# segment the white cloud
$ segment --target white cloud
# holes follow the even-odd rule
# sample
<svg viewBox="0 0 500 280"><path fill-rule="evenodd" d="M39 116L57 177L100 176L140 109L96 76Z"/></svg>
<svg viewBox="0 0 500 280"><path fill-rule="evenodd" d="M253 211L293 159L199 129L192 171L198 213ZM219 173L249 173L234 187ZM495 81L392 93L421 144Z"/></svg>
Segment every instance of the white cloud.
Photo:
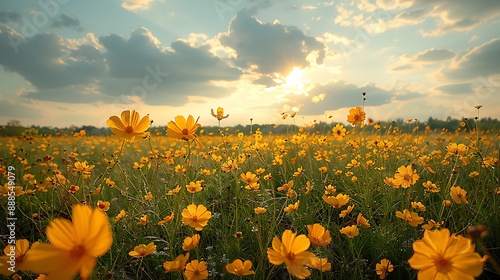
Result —
<svg viewBox="0 0 500 280"><path fill-rule="evenodd" d="M152 4L158 0L123 0L122 4L121 5L123 8L131 11L146 10L150 9Z"/></svg>

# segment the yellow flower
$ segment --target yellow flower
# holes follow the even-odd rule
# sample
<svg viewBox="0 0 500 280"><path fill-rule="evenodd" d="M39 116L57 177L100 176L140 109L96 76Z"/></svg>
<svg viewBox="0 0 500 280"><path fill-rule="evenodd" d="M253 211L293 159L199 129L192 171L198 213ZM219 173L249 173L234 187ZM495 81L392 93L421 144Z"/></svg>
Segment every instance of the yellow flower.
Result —
<svg viewBox="0 0 500 280"><path fill-rule="evenodd" d="M215 114L213 109L211 109L211 113L213 117L217 118L218 121L219 119L219 121L228 117L229 115L228 113L225 117L224 114L224 109L222 107L218 107L217 110L217 114Z"/></svg>
<svg viewBox="0 0 500 280"><path fill-rule="evenodd" d="M68 191L69 192L73 194L75 194L77 191L78 193L79 187L75 185L71 185Z"/></svg>
<svg viewBox="0 0 500 280"><path fill-rule="evenodd" d="M249 260L245 260L244 263L241 259L237 259L233 261L233 262L226 265L226 270L230 273L239 276L253 275L255 272L251 270L252 264L253 263Z"/></svg>
<svg viewBox="0 0 500 280"><path fill-rule="evenodd" d="M412 209L413 208L421 211L425 211L426 210L426 206L424 205L420 202L411 202Z"/></svg>
<svg viewBox="0 0 500 280"><path fill-rule="evenodd" d="M174 216L174 212L171 212L171 214L166 216L163 220L160 221L156 224L161 225L167 223L171 223L173 220Z"/></svg>
<svg viewBox="0 0 500 280"><path fill-rule="evenodd" d="M208 278L208 274L206 262L203 261L199 262L198 260L194 260L187 264L184 273L185 277L186 276L187 280L200 280Z"/></svg>
<svg viewBox="0 0 500 280"><path fill-rule="evenodd" d="M418 215L416 212L410 212L409 210L405 209L404 208L403 212L399 211L396 211L396 216L408 222L410 225L415 227L424 222L424 218L419 216Z"/></svg>
<svg viewBox="0 0 500 280"><path fill-rule="evenodd" d="M312 261L316 256L312 253L307 251L310 245L309 239L304 235L300 235L298 236L290 230L285 230L282 236L282 240L275 236L272 242L272 248L267 248L267 253L270 264L279 265L285 263L287 269L290 274L300 279L304 279L312 273L306 268L304 266Z"/></svg>
<svg viewBox="0 0 500 280"><path fill-rule="evenodd" d="M469 147L463 144L449 143L445 148L448 153L448 154L455 155L463 155L468 151Z"/></svg>
<svg viewBox="0 0 500 280"><path fill-rule="evenodd" d="M293 212L297 210L300 204L300 200L298 201L297 202L293 204L289 204L288 206L284 208L284 211L288 213Z"/></svg>
<svg viewBox="0 0 500 280"><path fill-rule="evenodd" d="M468 204L468 202L466 198L467 191L458 186L457 187L453 186L452 186L450 190L450 194L455 203L459 204L463 202L463 203Z"/></svg>
<svg viewBox="0 0 500 280"><path fill-rule="evenodd" d="M171 195L178 194L180 192L181 188L182 187L178 186L177 187L173 189L168 191L167 194L167 195Z"/></svg>
<svg viewBox="0 0 500 280"><path fill-rule="evenodd" d="M148 192L144 197L145 200L150 200L154 197L153 196L151 192Z"/></svg>
<svg viewBox="0 0 500 280"><path fill-rule="evenodd" d="M340 218L343 218L350 213L351 213L355 206L356 205L351 205L347 207L347 209L341 211L341 213L339 215Z"/></svg>
<svg viewBox="0 0 500 280"><path fill-rule="evenodd" d="M125 217L126 213L124 210L121 210L120 212L115 218L114 222L116 223L121 220Z"/></svg>
<svg viewBox="0 0 500 280"><path fill-rule="evenodd" d="M208 223L208 221L211 217L211 212L207 210L205 206L201 204L200 205L190 204L187 208L183 209L182 216L182 223L191 227L200 232Z"/></svg>
<svg viewBox="0 0 500 280"><path fill-rule="evenodd" d="M193 116L189 115L187 120L182 116L175 117L175 121L170 121L167 125L167 135L170 137L184 140L188 141L190 140L194 140L198 146L202 147L202 145L197 138L196 131L201 125L194 121Z"/></svg>
<svg viewBox="0 0 500 280"><path fill-rule="evenodd" d="M440 192L440 188L438 188L436 184L435 184L430 181L426 181L428 182L423 183L424 189L425 187L425 192L435 193Z"/></svg>
<svg viewBox="0 0 500 280"><path fill-rule="evenodd" d="M129 256L139 258L147 256L152 253L156 251L156 245L153 243L155 242L151 242L147 245L143 244L140 244L134 248L134 250L129 252Z"/></svg>
<svg viewBox="0 0 500 280"><path fill-rule="evenodd" d="M369 228L370 226L369 221L365 218L363 217L362 213L359 213L357 217L357 224L359 224L366 228Z"/></svg>
<svg viewBox="0 0 500 280"><path fill-rule="evenodd" d="M394 180L393 182L396 186L400 186L403 188L407 188L413 185L417 182L419 178L419 174L416 174L416 170L413 170L411 165L407 165L409 166L402 166L398 168L397 172L394 176Z"/></svg>
<svg viewBox="0 0 500 280"><path fill-rule="evenodd" d="M323 195L322 198L325 202L329 204L335 208L339 208L343 206L349 202L349 195L339 194L336 196L329 196Z"/></svg>
<svg viewBox="0 0 500 280"><path fill-rule="evenodd" d="M79 162L79 161L74 164L75 168L72 170L80 172L85 176L89 176L91 173L91 172L95 166L96 165L88 165L87 161L81 162Z"/></svg>
<svg viewBox="0 0 500 280"><path fill-rule="evenodd" d="M347 226L340 229L340 233L345 235L350 238L354 238L354 237L359 235L359 231L356 225L350 225L352 226Z"/></svg>
<svg viewBox="0 0 500 280"><path fill-rule="evenodd" d="M327 261L329 260L326 258L322 258L314 257L307 265L306 263L307 267L311 268L316 269L323 272L332 270L331 269L331 263Z"/></svg>
<svg viewBox="0 0 500 280"><path fill-rule="evenodd" d="M185 251L189 251L197 247L199 243L200 239L200 235L199 234L195 234L191 237L187 237L185 238L183 243L182 248Z"/></svg>
<svg viewBox="0 0 500 280"><path fill-rule="evenodd" d="M380 261L381 262L376 264L376 272L380 277L380 279L385 279L388 273L393 271L394 268L390 261L386 259L383 259Z"/></svg>
<svg viewBox="0 0 500 280"><path fill-rule="evenodd" d="M51 244L39 244L31 248L26 255L26 269L38 274L42 273L47 275L47 279L73 279L79 271L81 279L87 279L91 274L97 262L97 258L105 254L110 248L113 241L112 232L107 215L102 210L92 209L90 206L77 204L72 206L72 222L62 218L57 218L50 222L46 230L47 237Z"/></svg>
<svg viewBox="0 0 500 280"><path fill-rule="evenodd" d="M137 224L145 226L143 225L146 225L148 222L148 216L147 214L142 216Z"/></svg>
<svg viewBox="0 0 500 280"><path fill-rule="evenodd" d="M120 138L130 141L134 141L136 137L144 138L149 134L146 132L149 128L150 124L149 116L144 116L141 120L139 113L134 110L127 110L122 112L121 117L113 116L108 119L106 123L108 127L110 127L111 131Z"/></svg>
<svg viewBox="0 0 500 280"><path fill-rule="evenodd" d="M347 121L353 125L355 125L359 123L363 123L366 117L366 115L362 108L358 106L359 107L353 108L352 107L349 111L349 115L347 117Z"/></svg>
<svg viewBox="0 0 500 280"><path fill-rule="evenodd" d="M444 224L444 222L442 221L438 223L431 219L431 221L430 219L426 225L422 225L422 228L426 230L430 230L432 229L442 227L440 226Z"/></svg>
<svg viewBox="0 0 500 280"><path fill-rule="evenodd" d="M98 208L104 211L108 211L110 207L110 202L99 200L97 204Z"/></svg>
<svg viewBox="0 0 500 280"><path fill-rule="evenodd" d="M189 192L193 194L199 192L203 189L201 185L202 181L198 181L194 182L190 182L190 184L185 186L188 191Z"/></svg>
<svg viewBox="0 0 500 280"><path fill-rule="evenodd" d="M28 251L30 245L28 240L24 239L17 239L15 245L7 245L4 249L4 256L0 256L0 274L7 276L14 274L14 272L19 270L26 270L25 256ZM14 266L16 270L14 271L8 269ZM12 255L15 259L10 259Z"/></svg>
<svg viewBox="0 0 500 280"><path fill-rule="evenodd" d="M263 214L267 212L267 209L263 207L258 207L254 208L255 215L256 214Z"/></svg>
<svg viewBox="0 0 500 280"><path fill-rule="evenodd" d="M322 225L316 223L312 225L307 225L308 231L308 237L311 243L315 246L325 247L330 244L331 240L330 231L325 229Z"/></svg>
<svg viewBox="0 0 500 280"><path fill-rule="evenodd" d="M455 279L472 280L482 274L483 271L484 261L479 254L474 251L475 247L470 239L459 235L451 234L448 229L425 231L423 239L413 242L414 255L408 261L411 268L418 270L418 279Z"/></svg>
<svg viewBox="0 0 500 280"><path fill-rule="evenodd" d="M289 182L284 184L276 189L279 191L286 191L290 189L294 186L294 182L295 181L291 180Z"/></svg>
<svg viewBox="0 0 500 280"><path fill-rule="evenodd" d="M163 264L163 266L167 273L168 272L180 272L184 270L186 266L186 264L189 258L189 252L185 254L187 255L180 254L182 255L177 256L175 260L173 261L165 261Z"/></svg>
<svg viewBox="0 0 500 280"><path fill-rule="evenodd" d="M346 135L346 128L344 126L340 124L336 124L336 126L332 128L332 132L336 140L342 140Z"/></svg>

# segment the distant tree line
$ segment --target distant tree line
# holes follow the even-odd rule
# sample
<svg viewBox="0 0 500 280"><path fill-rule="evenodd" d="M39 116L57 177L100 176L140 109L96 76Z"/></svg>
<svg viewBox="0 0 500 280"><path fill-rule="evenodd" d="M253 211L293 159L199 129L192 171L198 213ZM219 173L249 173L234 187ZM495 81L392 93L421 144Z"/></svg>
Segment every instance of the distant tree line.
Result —
<svg viewBox="0 0 500 280"><path fill-rule="evenodd" d="M429 117L426 121L397 119L392 121L385 121L373 122L365 128L369 133L375 131L375 125L379 125L382 131L386 131L398 127L401 132L409 132L414 130L416 126L421 130L429 129L433 131L440 131L444 130L453 131L460 129L472 130L476 128L476 120L478 127L481 131L500 132L500 121L490 117L477 120L471 119L464 119L460 120L449 117L444 120ZM22 126L18 120L11 120L4 125L0 125L0 136L18 136L26 134L51 135L53 136L66 135L72 135L83 131L85 135L92 136L104 136L112 134L110 129L106 127L99 128L91 125L77 126L71 126L67 128L62 128L31 125L33 126ZM296 125L274 124L263 124L243 125L239 124L231 127L202 126L199 131L206 135L218 135L221 133L228 134L241 132L247 135L259 130L264 134L288 134L297 133L301 127ZM314 133L318 132L322 133L326 133L332 129L338 122L318 122L302 127L302 132ZM164 126L162 127L151 127L150 131L152 135L166 135L166 130ZM344 124L348 130L352 128L350 125Z"/></svg>

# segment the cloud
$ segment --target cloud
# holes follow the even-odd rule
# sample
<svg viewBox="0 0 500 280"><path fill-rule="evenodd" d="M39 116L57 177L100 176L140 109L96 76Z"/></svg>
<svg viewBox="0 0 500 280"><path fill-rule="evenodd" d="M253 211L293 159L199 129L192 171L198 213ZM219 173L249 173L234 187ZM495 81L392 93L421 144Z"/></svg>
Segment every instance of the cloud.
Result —
<svg viewBox="0 0 500 280"><path fill-rule="evenodd" d="M448 66L439 71L445 77L450 80L463 80L481 78L500 74L500 55L499 57L500 49L500 37L489 41L481 45L469 49L456 55L456 57L452 60Z"/></svg>
<svg viewBox="0 0 500 280"><path fill-rule="evenodd" d="M123 0L122 4L121 5L124 9L132 11L145 10L146 10L150 9L152 4L158 0Z"/></svg>
<svg viewBox="0 0 500 280"><path fill-rule="evenodd" d="M92 47L85 47L72 50L67 47L63 39L55 34L49 33L38 34L30 38L25 38L12 29L0 25L0 64L4 66L7 71L16 72L22 76L37 88L42 89L60 88L72 85L76 85L87 84L100 77L104 74L106 66L103 59L98 54L95 49L91 57L89 57ZM12 42L23 42L16 47L18 48L13 47ZM78 57L72 57L72 52L80 53Z"/></svg>
<svg viewBox="0 0 500 280"><path fill-rule="evenodd" d="M11 23L16 23L21 21L21 16L19 13L15 12L4 11L0 11L0 23L6 23L4 24Z"/></svg>
<svg viewBox="0 0 500 280"><path fill-rule="evenodd" d="M201 43L197 46L190 46L186 41L178 40L167 46L162 46L160 41L148 30L142 27L132 32L130 38L126 39L114 34L102 37L96 40L92 34L88 34L80 40L65 40L51 33L38 34L30 38L25 38L11 29L1 26L0 41L0 63L7 71L16 72L22 76L36 88L24 91L20 95L26 98L72 103L90 103L94 102L119 103L142 102L152 105L184 105L192 96L207 96L216 98L229 95L236 85L232 84L238 80L243 73L210 52L210 45ZM18 52L9 44L12 37L25 42L18 46Z"/></svg>
<svg viewBox="0 0 500 280"><path fill-rule="evenodd" d="M457 94L468 94L472 92L473 90L473 83L459 83L455 84L449 84L437 87L435 89L445 94L452 94L450 95Z"/></svg>
<svg viewBox="0 0 500 280"><path fill-rule="evenodd" d="M221 43L226 46L230 47L237 52L236 65L248 69L253 68L258 72L267 74L278 73L284 75L288 75L294 67L305 67L310 65L306 58L310 53L315 52L319 53L316 62L321 63L325 55L324 45L312 37L306 36L302 31L295 27L291 26L285 26L275 22L273 24L261 22L245 13L239 13L231 22L229 28L229 32L219 36Z"/></svg>
<svg viewBox="0 0 500 280"><path fill-rule="evenodd" d="M368 84L363 86L359 86L341 81L333 82L326 85L317 87L311 90L308 96L302 95L294 95L292 94L287 96L287 104L300 107L301 108L300 113L303 115L320 115L327 111L330 111L342 108L346 108L360 106L362 99L362 91L367 93L368 104L371 106L376 106L389 103L392 99L394 94L373 84Z"/></svg>
<svg viewBox="0 0 500 280"><path fill-rule="evenodd" d="M60 28L64 27L68 28L72 28L79 31L83 30L80 25L80 21L75 17L71 17L64 14L61 14L59 17L53 20L52 27Z"/></svg>
<svg viewBox="0 0 500 280"><path fill-rule="evenodd" d="M17 100L9 99L4 99L0 98L0 117L7 118L6 121L8 121L11 119L29 119L27 118L35 119L39 119L43 118L43 113L40 108L39 104L28 99L15 99Z"/></svg>
<svg viewBox="0 0 500 280"><path fill-rule="evenodd" d="M440 49L432 48L420 52L416 54L412 55L405 54L399 57L399 61L389 66L390 71L402 71L406 70L419 69L426 65L434 64L439 62L448 60L454 57L457 54L452 51L445 49Z"/></svg>

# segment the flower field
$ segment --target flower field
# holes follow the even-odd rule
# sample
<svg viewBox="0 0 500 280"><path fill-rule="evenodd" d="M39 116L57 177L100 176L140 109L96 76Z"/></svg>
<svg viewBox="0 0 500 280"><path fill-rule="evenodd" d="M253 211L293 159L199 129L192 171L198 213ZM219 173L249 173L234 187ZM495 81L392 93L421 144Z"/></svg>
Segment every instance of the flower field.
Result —
<svg viewBox="0 0 500 280"><path fill-rule="evenodd" d="M291 127L286 134L273 134L273 128L248 132L220 128L219 133L207 134L193 116L176 116L160 131L150 130L150 118L133 111L126 111L107 120L114 136L88 136L83 133L65 136L26 135L0 138L0 214L0 232L5 249L0 264L0 272L7 279L203 279L432 279L498 279L500 250L500 172L498 168L500 142L499 131L486 131L466 126L456 131L434 131L412 119L401 127L366 123L363 109L358 107L350 110L347 116L348 125L333 123L329 130ZM220 107L212 116L223 122L227 116ZM14 216L15 227L7 227ZM8 262L15 258L15 268Z"/></svg>

